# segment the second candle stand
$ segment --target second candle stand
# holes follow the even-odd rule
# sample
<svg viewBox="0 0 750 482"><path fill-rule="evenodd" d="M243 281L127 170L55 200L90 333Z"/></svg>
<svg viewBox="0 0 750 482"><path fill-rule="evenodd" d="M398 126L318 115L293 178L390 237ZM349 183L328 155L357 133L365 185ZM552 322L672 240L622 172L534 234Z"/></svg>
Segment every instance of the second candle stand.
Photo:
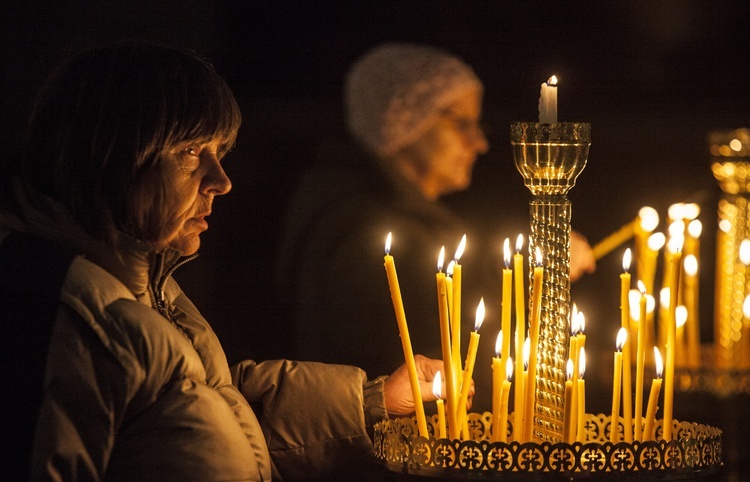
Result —
<svg viewBox="0 0 750 482"><path fill-rule="evenodd" d="M544 268L537 360L537 384L533 428L534 441L562 442L565 395L566 363L569 355L570 265L569 255L571 207L567 194L586 165L591 138L590 124L568 122L549 124L518 122L511 125L510 139L515 163L533 197L530 203L530 218L531 229L529 247L531 269L528 276L533 277L534 256L537 246L541 250ZM533 278L528 285L533 291Z"/></svg>

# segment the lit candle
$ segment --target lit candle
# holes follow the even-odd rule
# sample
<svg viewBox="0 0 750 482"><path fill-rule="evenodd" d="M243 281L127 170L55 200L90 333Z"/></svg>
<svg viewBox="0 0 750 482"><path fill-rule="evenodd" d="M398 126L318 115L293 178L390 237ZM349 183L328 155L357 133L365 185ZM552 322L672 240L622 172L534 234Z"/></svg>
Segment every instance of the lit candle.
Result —
<svg viewBox="0 0 750 482"><path fill-rule="evenodd" d="M498 441L499 437L500 402L501 399L502 385L504 379L503 366L501 358L503 341L503 331L499 330L495 345L495 351L496 355L492 360L492 411L493 417L492 421L493 433L493 439Z"/></svg>
<svg viewBox="0 0 750 482"><path fill-rule="evenodd" d="M515 308L516 316L515 339L515 354L516 358L515 375L514 408L515 412L514 419L514 439L519 442L522 440L522 433L524 410L524 398L525 392L524 377L524 363L523 350L525 339L525 326L524 265L523 256L521 253L523 246L523 235L519 234L516 243L516 251L514 255Z"/></svg>
<svg viewBox="0 0 750 482"><path fill-rule="evenodd" d="M474 331L470 335L469 345L466 358L457 410L459 414L459 426L463 431L467 418L466 407L468 399L479 340L480 336L478 332L483 322L485 314L485 306L483 298L481 298L476 310L476 314ZM467 433L463 434L468 437Z"/></svg>
<svg viewBox="0 0 750 482"><path fill-rule="evenodd" d="M500 403L500 417L498 423L499 428L500 428L498 441L503 442L507 442L507 431L508 409L509 396L511 387L511 380L513 373L513 365L512 358L509 357L506 362L506 377L502 384Z"/></svg>
<svg viewBox="0 0 750 482"><path fill-rule="evenodd" d="M656 373L656 377L652 381L647 408L646 419L643 437L643 441L650 441L655 439L655 435L654 430L656 422L656 414L659 396L662 383L662 379L663 365L660 353L657 347L654 347L654 352Z"/></svg>
<svg viewBox="0 0 750 482"><path fill-rule="evenodd" d="M659 220L658 212L652 208L647 206L640 209L637 217L633 221L629 222L593 246L592 250L594 258L598 260L602 258L634 236L635 232L639 229L645 232L651 232L658 226Z"/></svg>
<svg viewBox="0 0 750 482"><path fill-rule="evenodd" d="M532 430L534 419L534 410L536 386L537 362L537 350L539 339L541 308L542 288L544 271L541 251L537 245L535 254L536 260L536 265L533 270L533 293L531 309L530 324L530 351L527 381L525 406L524 413L524 440L528 441L532 441Z"/></svg>
<svg viewBox="0 0 750 482"><path fill-rule="evenodd" d="M453 286L453 308L451 314L451 330L452 358L454 365L454 369L457 376L461 371L461 356L460 352L461 342L461 301L462 279L462 266L458 263L464 251L466 243L466 236L464 234L454 255L453 276L452 274Z"/></svg>
<svg viewBox="0 0 750 482"><path fill-rule="evenodd" d="M647 303L645 287L640 279L637 284L641 294L640 302L638 340L636 363L635 406L635 431L634 438L637 442L642 440L642 418L643 414L642 409L644 368L645 356L645 332Z"/></svg>
<svg viewBox="0 0 750 482"><path fill-rule="evenodd" d="M583 312L579 310L576 315L578 319L577 325L578 327L578 335L577 333L578 341L578 349L585 348L586 342L586 338L585 329L586 325L585 320L585 316Z"/></svg>
<svg viewBox="0 0 750 482"><path fill-rule="evenodd" d="M616 343L616 351L614 355L613 389L612 402L610 441L613 443L619 442L619 420L620 402L622 382L623 362L623 348L627 339L627 330L621 327L617 334Z"/></svg>
<svg viewBox="0 0 750 482"><path fill-rule="evenodd" d="M574 390L573 377L574 364L572 359L569 357L566 367L566 373L564 409L563 434L563 443L573 444L574 440L573 419L572 415L575 409L577 408L573 399Z"/></svg>
<svg viewBox="0 0 750 482"><path fill-rule="evenodd" d="M657 211L651 207L645 206L640 209L638 215L639 221L635 226L634 232L635 242L635 251L637 256L636 263L636 267L639 279L643 279L644 262L645 262L644 254L647 249L647 242L650 235L658 225L659 219Z"/></svg>
<svg viewBox="0 0 750 482"><path fill-rule="evenodd" d="M516 416L514 428L514 440L520 443L524 442L525 412L525 398L526 387L528 387L528 370L530 350L530 338L526 337L522 348L523 368L521 380L516 382L519 386L516 388L524 393L523 402L516 411Z"/></svg>
<svg viewBox="0 0 750 482"><path fill-rule="evenodd" d="M672 435L673 404L674 390L675 347L676 329L676 316L675 311L677 304L680 278L681 256L681 249L682 241L680 238L673 250L670 267L670 286L673 287L670 293L670 299L671 321L668 325L666 349L666 359L664 377L664 406L663 437L665 441L672 441Z"/></svg>
<svg viewBox="0 0 750 482"><path fill-rule="evenodd" d="M446 417L444 405L444 401L442 399L442 379L441 372L437 371L433 380L432 390L437 399L436 400L438 420L438 434L439 438L446 438Z"/></svg>
<svg viewBox="0 0 750 482"><path fill-rule="evenodd" d="M685 342L685 328L688 317L688 313L687 308L683 305L679 305L675 311L676 334L675 339L675 362L677 366L684 366L687 358Z"/></svg>
<svg viewBox="0 0 750 482"><path fill-rule="evenodd" d="M646 288L647 293L653 293L654 287L654 281L659 252L664 245L666 240L664 233L657 232L650 235L648 238L644 255L644 263L642 279Z"/></svg>
<svg viewBox="0 0 750 482"><path fill-rule="evenodd" d="M438 271L436 276L437 282L440 330L444 374L446 372L446 387L448 406L447 410L451 437L453 439L458 438L456 415L457 396L456 383L456 378L453 372L454 366L452 360L452 355L450 341L450 328L448 316L448 305L447 296L446 277L442 270L445 253L444 246L440 251L437 264Z"/></svg>
<svg viewBox="0 0 750 482"><path fill-rule="evenodd" d="M390 253L392 235L390 232L386 238L384 264L386 270L388 282L397 322L410 383L415 409L415 413L420 436L428 438L429 436L419 382L405 314L394 260Z"/></svg>
<svg viewBox="0 0 750 482"><path fill-rule="evenodd" d="M511 299L512 291L512 271L510 268L511 255L509 241L507 237L504 242L504 261L505 267L503 270L502 303L501 331L506 334L503 340L501 349L502 359L501 361L504 368L506 361L510 355L511 327L511 313L512 303Z"/></svg>
<svg viewBox="0 0 750 482"><path fill-rule="evenodd" d="M545 82L541 84L540 98L539 103L539 123L544 124L552 124L557 123L557 79L555 75L553 75Z"/></svg>
<svg viewBox="0 0 750 482"><path fill-rule="evenodd" d="M683 299L687 312L687 318L685 331L687 335L687 353L684 359L690 367L698 367L700 363L700 334L698 308L698 289L699 285L697 276L698 270L698 261L696 255L689 254L684 257L685 290L683 294Z"/></svg>
<svg viewBox="0 0 750 482"><path fill-rule="evenodd" d="M633 439L632 412L632 368L631 361L632 357L630 345L630 336L626 336L622 349L623 367L622 377L624 438L626 442L632 443ZM630 331L630 310L629 295L631 280L631 276L628 271L631 263L631 252L629 247L623 257L623 272L621 275L621 294L620 298L621 310L621 326L629 335Z"/></svg>
<svg viewBox="0 0 750 482"><path fill-rule="evenodd" d="M570 350L569 358L573 360L572 382L573 386L577 388L577 384L579 369L580 337L579 338L580 331L578 310L576 305L574 302L571 312L571 327ZM577 408L574 408L571 414L571 421L572 427L576 427L578 414ZM571 402L574 407L577 407L577 389L574 389L571 398ZM573 438L575 438L575 430L573 433Z"/></svg>
<svg viewBox="0 0 750 482"><path fill-rule="evenodd" d="M578 396L577 404L578 408L577 425L577 435L576 440L579 442L586 442L585 429L586 399L585 394L585 381L584 377L586 368L585 348L581 347L579 357L579 378L577 382L577 398Z"/></svg>

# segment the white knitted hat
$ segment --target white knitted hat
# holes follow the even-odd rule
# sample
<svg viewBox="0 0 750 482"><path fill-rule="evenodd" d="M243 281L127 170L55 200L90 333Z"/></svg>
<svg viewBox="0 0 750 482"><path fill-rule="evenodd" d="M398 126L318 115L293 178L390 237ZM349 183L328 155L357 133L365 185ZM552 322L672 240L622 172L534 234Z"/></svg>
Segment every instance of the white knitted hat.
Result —
<svg viewBox="0 0 750 482"><path fill-rule="evenodd" d="M441 50L431 47L418 45L389 43L373 49L356 62L347 76L345 90L348 126L352 134L369 149L380 155L392 155L401 148L415 141L428 130L438 117L441 111L469 90L476 90L482 95L483 86L471 68L459 59Z"/></svg>

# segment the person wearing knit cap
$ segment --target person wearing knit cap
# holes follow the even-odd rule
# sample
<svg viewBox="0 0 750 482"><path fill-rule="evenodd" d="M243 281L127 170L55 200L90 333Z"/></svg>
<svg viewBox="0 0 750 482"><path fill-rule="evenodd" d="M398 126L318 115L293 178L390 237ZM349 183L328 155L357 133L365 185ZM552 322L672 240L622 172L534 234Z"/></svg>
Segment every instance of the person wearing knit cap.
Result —
<svg viewBox="0 0 750 482"><path fill-rule="evenodd" d="M293 312L297 358L358 365L370 373L387 373L404 361L383 263L384 241L390 231L393 236L391 252L395 258L413 351L438 359L441 355L435 275L439 250L446 246L446 267L467 226L439 200L447 194L468 189L477 156L488 151L488 142L479 124L484 87L470 66L452 54L430 46L389 42L374 48L354 63L344 82L347 127L356 145L337 146L325 155L325 161L306 171L288 204L279 253L277 275L282 296ZM490 254L473 251L461 259L466 275L462 297L466 320L483 295L492 298L500 283L495 262L487 259ZM463 339L467 340L471 322L466 324ZM479 395L481 382L475 375Z"/></svg>

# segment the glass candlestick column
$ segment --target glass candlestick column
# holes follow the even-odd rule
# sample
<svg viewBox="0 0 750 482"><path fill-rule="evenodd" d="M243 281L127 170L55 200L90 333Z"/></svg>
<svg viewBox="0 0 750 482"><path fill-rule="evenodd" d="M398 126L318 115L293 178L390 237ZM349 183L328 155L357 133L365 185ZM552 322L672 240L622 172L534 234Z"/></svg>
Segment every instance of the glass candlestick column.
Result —
<svg viewBox="0 0 750 482"><path fill-rule="evenodd" d="M569 257L571 206L567 194L586 165L591 138L591 129L588 123L564 123L544 124L525 122L512 123L510 137L515 163L533 197L530 203L530 222L529 261L531 265L529 277L533 277L534 253L539 246L543 257L544 272L537 358L537 377L533 429L534 441L562 442L565 397L566 363L568 357L570 330L570 261ZM533 292L533 279L528 288Z"/></svg>
<svg viewBox="0 0 750 482"><path fill-rule="evenodd" d="M718 206L718 225L716 250L715 311L714 330L716 365L725 368L750 368L750 320L747 313L743 313L744 302L750 291L750 260L746 259L740 248L744 240L750 239L750 128L727 131L713 131L708 137L711 152L712 172L722 191Z"/></svg>

